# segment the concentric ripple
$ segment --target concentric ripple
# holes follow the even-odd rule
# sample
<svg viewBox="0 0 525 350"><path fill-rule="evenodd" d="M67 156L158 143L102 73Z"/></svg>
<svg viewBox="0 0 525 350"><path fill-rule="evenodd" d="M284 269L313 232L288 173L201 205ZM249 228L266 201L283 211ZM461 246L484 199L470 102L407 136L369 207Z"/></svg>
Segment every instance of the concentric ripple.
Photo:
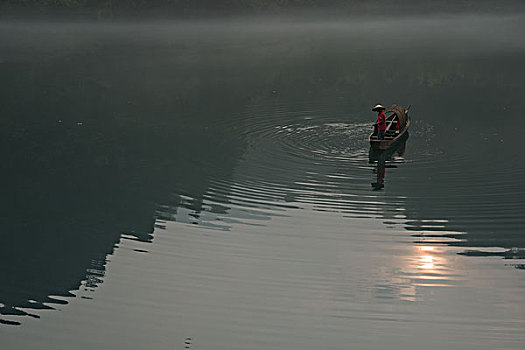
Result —
<svg viewBox="0 0 525 350"><path fill-rule="evenodd" d="M368 136L372 128L372 123L357 115L345 115L332 113L326 106L305 105L275 105L269 111L267 106L257 106L236 118L227 125L218 120L219 128L238 128L238 136L247 146L231 177L218 176L212 179L203 198L209 208L223 208L215 211L216 216L206 221L201 217L193 223L216 225L210 221L238 220L245 222L274 215L286 215L286 210L300 208L307 204L315 209L341 212L345 215L361 217L382 217L385 211L397 216L403 198L391 198L386 203L381 192L375 193L371 191L370 183L375 180L375 164L369 165L369 151ZM401 164L405 160L394 157L387 159L388 164Z"/></svg>
<svg viewBox="0 0 525 350"><path fill-rule="evenodd" d="M514 181L524 166L495 160L488 169L480 159L478 149L470 144L460 148L453 147L458 135L445 135L446 131L434 124L415 118L407 143L390 152L370 153L368 141L372 123L368 114L345 114L322 103L309 103L285 104L270 101L256 105L230 119L217 119L215 127L221 129L236 130L237 142L247 145L231 176L220 175L219 168L209 184L197 211L191 199L181 203L176 220L226 229L234 222L262 225L267 218L307 206L316 210L337 212L346 217L359 218L380 218L391 224L399 224L411 231L424 232L435 241L452 242L465 242L465 232L478 231L474 239L481 245L491 245L485 240L500 231L501 245L512 245L525 220L521 214L525 209L525 204L516 193L524 194L523 186L516 187ZM384 180L385 187L375 192L373 184ZM450 142L440 142L446 136Z"/></svg>
<svg viewBox="0 0 525 350"><path fill-rule="evenodd" d="M326 124L313 125L295 124L276 127L277 131L276 133L284 151L291 156L326 162L360 162L364 160L364 152L363 143L370 131L370 123L324 123Z"/></svg>

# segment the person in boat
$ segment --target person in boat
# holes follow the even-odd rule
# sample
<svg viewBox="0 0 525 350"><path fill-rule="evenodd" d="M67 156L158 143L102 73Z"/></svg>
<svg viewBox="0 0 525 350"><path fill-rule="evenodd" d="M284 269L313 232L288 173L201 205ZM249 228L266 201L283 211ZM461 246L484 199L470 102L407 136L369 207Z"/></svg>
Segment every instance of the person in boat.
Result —
<svg viewBox="0 0 525 350"><path fill-rule="evenodd" d="M377 104L376 106L372 108L372 111L374 111L378 112L378 116L377 123L376 122L378 132L377 133L377 139L379 140L383 140L386 128L386 117L384 111L386 109L383 105Z"/></svg>

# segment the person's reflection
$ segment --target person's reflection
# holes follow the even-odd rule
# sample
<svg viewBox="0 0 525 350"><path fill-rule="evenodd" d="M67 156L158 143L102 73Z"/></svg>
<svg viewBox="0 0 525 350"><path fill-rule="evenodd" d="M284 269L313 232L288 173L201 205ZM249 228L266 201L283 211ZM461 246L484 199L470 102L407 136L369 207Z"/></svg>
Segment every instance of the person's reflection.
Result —
<svg viewBox="0 0 525 350"><path fill-rule="evenodd" d="M396 168L397 166L389 163L393 160L394 155L396 154L401 157L404 154L406 146L406 141L408 137L408 132L405 137L401 140L397 144L386 150L377 150L370 148L369 155L369 163L372 164L376 163L376 166L373 171L375 172L376 176L376 182L371 182L372 189L375 191L383 189L385 186L385 182L386 168Z"/></svg>
<svg viewBox="0 0 525 350"><path fill-rule="evenodd" d="M383 188L384 188L384 181L386 169L386 162L383 160L381 160L377 162L377 166L375 170L376 172L377 177L376 182L371 184L374 191L375 190L379 190Z"/></svg>

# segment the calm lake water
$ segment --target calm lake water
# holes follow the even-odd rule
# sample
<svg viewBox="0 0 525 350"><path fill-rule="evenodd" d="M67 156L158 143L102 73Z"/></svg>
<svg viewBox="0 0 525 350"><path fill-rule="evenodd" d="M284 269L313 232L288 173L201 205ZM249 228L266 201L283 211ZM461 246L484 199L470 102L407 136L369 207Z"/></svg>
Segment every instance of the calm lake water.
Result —
<svg viewBox="0 0 525 350"><path fill-rule="evenodd" d="M525 15L506 16L455 16L440 18L394 18L299 22L276 21L95 23L0 22L0 181L0 348L5 349L417 349L524 349L525 345L525 207L524 162ZM411 105L410 137L389 152L379 154L369 151L368 136L377 115L369 110L375 103ZM371 186L384 180L383 190Z"/></svg>

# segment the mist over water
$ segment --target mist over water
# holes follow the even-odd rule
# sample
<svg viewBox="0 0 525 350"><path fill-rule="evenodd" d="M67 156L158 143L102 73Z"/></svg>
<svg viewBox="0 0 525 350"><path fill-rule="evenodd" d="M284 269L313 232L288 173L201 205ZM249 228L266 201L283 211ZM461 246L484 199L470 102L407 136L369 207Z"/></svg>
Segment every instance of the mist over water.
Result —
<svg viewBox="0 0 525 350"><path fill-rule="evenodd" d="M286 21L269 17L206 21L38 22L0 21L0 142L2 186L0 228L0 346L8 348L184 348L185 341L195 348L225 349L312 348L405 348L514 349L524 344L525 187L521 180L525 165L520 135L525 131L524 110L525 17L520 12L509 15L396 16ZM411 124L408 138L388 152L371 153L368 140L376 115L369 109L377 103L410 106ZM370 185L384 179L385 188L377 191Z"/></svg>

